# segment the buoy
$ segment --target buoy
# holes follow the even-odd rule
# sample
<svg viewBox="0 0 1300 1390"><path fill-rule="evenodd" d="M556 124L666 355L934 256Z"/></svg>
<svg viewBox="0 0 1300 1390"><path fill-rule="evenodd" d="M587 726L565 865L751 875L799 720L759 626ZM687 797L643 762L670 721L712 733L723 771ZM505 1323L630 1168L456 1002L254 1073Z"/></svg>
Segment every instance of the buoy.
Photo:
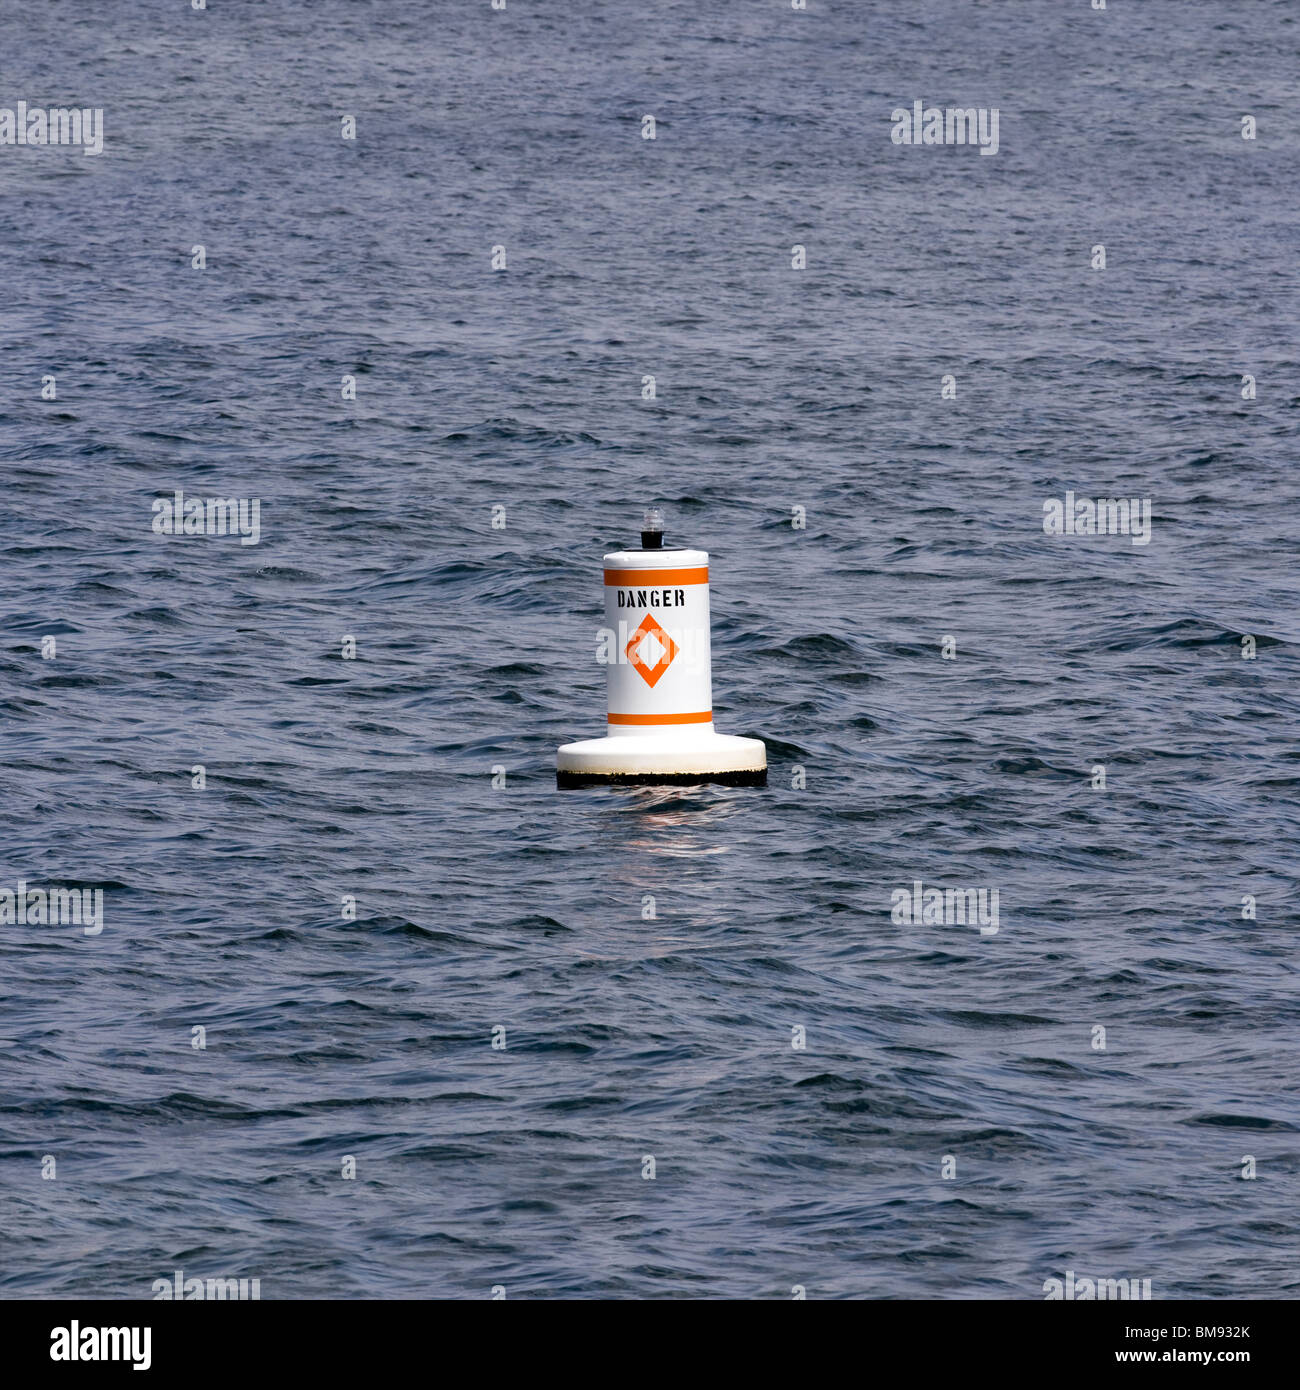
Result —
<svg viewBox="0 0 1300 1390"><path fill-rule="evenodd" d="M663 516L657 507L646 511L640 548L617 551L604 555L605 628L600 632L601 656L607 667L607 736L563 745L557 751L557 787L568 788L588 786L717 783L758 786L766 785L766 748L761 740L719 734L712 723L708 553L702 550L663 548Z"/></svg>

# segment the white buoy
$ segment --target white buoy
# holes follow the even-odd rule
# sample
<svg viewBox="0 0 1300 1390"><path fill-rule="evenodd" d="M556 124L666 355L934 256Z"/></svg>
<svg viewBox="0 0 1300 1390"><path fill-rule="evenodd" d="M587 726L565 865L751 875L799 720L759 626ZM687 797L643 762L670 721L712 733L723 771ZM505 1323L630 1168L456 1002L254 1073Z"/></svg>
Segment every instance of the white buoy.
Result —
<svg viewBox="0 0 1300 1390"><path fill-rule="evenodd" d="M662 515L654 508L648 510L639 550L615 551L604 556L605 629L600 633L607 667L608 736L567 744L557 752L557 786L562 788L614 784L680 784L715 782L739 785L766 785L766 749L761 740L717 734L712 714L708 554L701 550L664 549Z"/></svg>

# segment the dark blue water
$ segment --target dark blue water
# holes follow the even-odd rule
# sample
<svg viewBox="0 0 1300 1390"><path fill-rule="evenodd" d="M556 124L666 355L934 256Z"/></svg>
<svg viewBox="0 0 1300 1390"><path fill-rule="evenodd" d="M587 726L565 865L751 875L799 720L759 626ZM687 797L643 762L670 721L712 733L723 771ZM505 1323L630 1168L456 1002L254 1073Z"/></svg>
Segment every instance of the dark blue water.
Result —
<svg viewBox="0 0 1300 1390"><path fill-rule="evenodd" d="M1040 1297L1050 1277L1149 1277L1156 1298L1296 1295L1299 1147L1297 480L1300 12L1284 0L1021 3L771 3L401 4L24 5L1 3L0 104L103 106L105 151L0 146L0 882L102 887L105 927L0 926L0 1292L145 1298L160 1276L258 1276L264 1297L645 1297ZM604 732L604 672L594 661L602 551L629 543L647 501L666 507L670 539L711 551L718 727L768 740L768 789L556 792L555 746ZM889 113L913 102L999 108L1000 150L894 145ZM153 534L151 504L174 493L260 500L261 540ZM1043 503L1065 495L1150 498L1152 538L1044 535ZM892 893L917 881L999 891L999 931L891 920Z"/></svg>

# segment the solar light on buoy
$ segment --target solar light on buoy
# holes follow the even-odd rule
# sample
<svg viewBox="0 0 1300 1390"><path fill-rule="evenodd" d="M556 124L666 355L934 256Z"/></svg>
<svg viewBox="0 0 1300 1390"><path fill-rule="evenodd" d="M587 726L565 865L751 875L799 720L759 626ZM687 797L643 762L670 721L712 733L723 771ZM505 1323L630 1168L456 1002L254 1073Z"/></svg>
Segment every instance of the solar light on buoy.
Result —
<svg viewBox="0 0 1300 1390"><path fill-rule="evenodd" d="M680 784L715 782L737 785L766 785L766 749L761 740L719 734L714 729L711 696L708 553L700 550L663 548L663 515L654 507L646 511L640 547L604 555L605 624L602 655L607 665L608 736L564 745L557 752L557 786Z"/></svg>

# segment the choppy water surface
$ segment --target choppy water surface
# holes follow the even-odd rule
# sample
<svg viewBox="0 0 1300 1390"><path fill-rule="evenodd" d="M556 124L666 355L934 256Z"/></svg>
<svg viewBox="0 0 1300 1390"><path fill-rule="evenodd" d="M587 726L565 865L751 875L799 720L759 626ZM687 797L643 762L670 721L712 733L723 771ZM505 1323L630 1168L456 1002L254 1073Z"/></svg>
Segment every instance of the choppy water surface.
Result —
<svg viewBox="0 0 1300 1390"><path fill-rule="evenodd" d="M391 6L330 4L3 8L2 103L103 105L106 153L0 147L1 880L103 887L105 930L5 925L0 1059L0 1291L140 1297L170 1274L260 1276L263 1296L770 1296L1040 1297L1048 1277L1150 1277L1155 1297L1295 1295L1297 1140L1297 342L1296 10L1286 3L1089 5L664 4ZM658 500L675 540L711 551L718 726L769 741L768 789L555 792L554 747L603 732L599 562ZM915 101L1000 108L1000 152L893 145L889 111ZM261 542L151 534L151 502L172 492L261 499ZM1044 535L1043 501L1065 496L1151 498L1152 540ZM891 921L891 894L914 883L998 889L999 931Z"/></svg>

